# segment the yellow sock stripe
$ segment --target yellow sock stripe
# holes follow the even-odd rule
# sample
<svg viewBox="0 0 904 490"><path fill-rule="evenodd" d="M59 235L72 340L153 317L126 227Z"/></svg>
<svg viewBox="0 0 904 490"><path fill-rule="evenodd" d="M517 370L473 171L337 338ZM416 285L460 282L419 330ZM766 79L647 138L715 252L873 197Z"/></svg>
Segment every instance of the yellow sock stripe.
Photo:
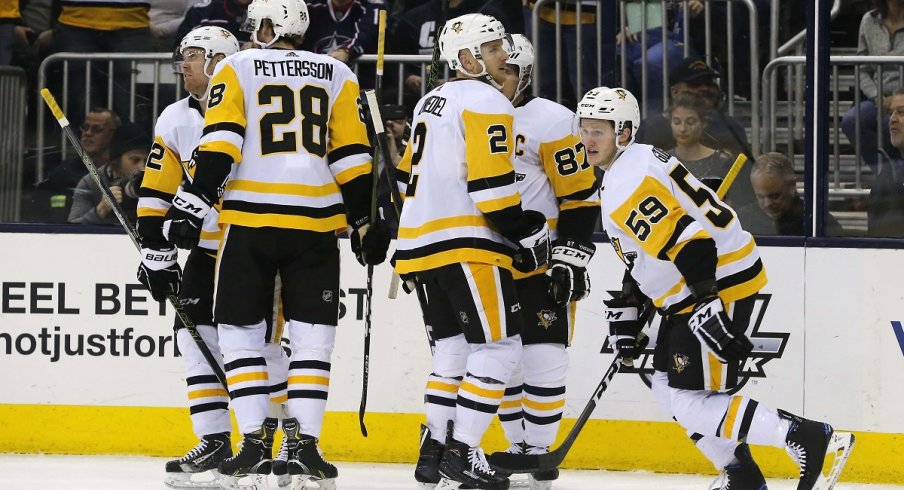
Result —
<svg viewBox="0 0 904 490"><path fill-rule="evenodd" d="M722 436L731 441L734 437L732 436L735 423L743 397L735 396L731 398L722 432Z"/></svg>
<svg viewBox="0 0 904 490"><path fill-rule="evenodd" d="M546 411L559 410L563 408L565 404L565 398L559 400L548 402L541 402L533 400L529 398L523 398L522 401L524 406L538 411Z"/></svg>
<svg viewBox="0 0 904 490"><path fill-rule="evenodd" d="M231 385L244 382L253 381L268 381L268 374L264 371L259 372L250 372L238 374L227 378L227 384L231 386Z"/></svg>
<svg viewBox="0 0 904 490"><path fill-rule="evenodd" d="M428 381L426 388L429 390L445 391L451 393L458 393L459 387L457 384L441 382L442 381Z"/></svg>
<svg viewBox="0 0 904 490"><path fill-rule="evenodd" d="M320 385L329 386L330 378L322 376L298 375L294 376L288 376L288 385L301 384L316 384Z"/></svg>
<svg viewBox="0 0 904 490"><path fill-rule="evenodd" d="M281 394L283 395L275 396L271 396L270 400L274 403L280 404L285 403L287 402L288 398L287 394Z"/></svg>
<svg viewBox="0 0 904 490"><path fill-rule="evenodd" d="M189 391L188 395L188 399L192 400L200 398L215 397L228 397L228 393L223 389L204 389L202 390L195 390Z"/></svg>
<svg viewBox="0 0 904 490"><path fill-rule="evenodd" d="M482 397L492 399L501 400L504 395L504 389L494 390L480 387L466 381L461 384L460 390Z"/></svg>
<svg viewBox="0 0 904 490"><path fill-rule="evenodd" d="M519 408L521 407L521 400L505 400L500 403L499 408L501 410L505 410Z"/></svg>

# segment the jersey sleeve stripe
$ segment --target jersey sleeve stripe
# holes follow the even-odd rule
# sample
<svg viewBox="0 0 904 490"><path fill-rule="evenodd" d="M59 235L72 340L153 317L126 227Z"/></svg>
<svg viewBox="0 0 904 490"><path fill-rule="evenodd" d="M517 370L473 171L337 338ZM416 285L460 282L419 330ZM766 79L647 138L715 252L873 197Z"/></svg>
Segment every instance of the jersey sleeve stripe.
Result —
<svg viewBox="0 0 904 490"><path fill-rule="evenodd" d="M479 209L485 214L487 214L511 208L520 207L521 202L519 194L513 194L505 197L499 198L476 202Z"/></svg>
<svg viewBox="0 0 904 490"><path fill-rule="evenodd" d="M168 209L156 207L144 206L139 205L137 209L137 218L154 217L164 217Z"/></svg>
<svg viewBox="0 0 904 490"><path fill-rule="evenodd" d="M245 134L245 127L240 124L232 122L218 122L205 126L202 132L202 137L220 131L224 131L234 133L243 138Z"/></svg>
<svg viewBox="0 0 904 490"><path fill-rule="evenodd" d="M686 245L690 243L695 240L711 238L707 232L701 228L692 236L688 240L683 240L671 249L667 253L668 260L674 261L684 247Z"/></svg>
<svg viewBox="0 0 904 490"><path fill-rule="evenodd" d="M157 199L163 200L169 202L171 202L175 194L143 186L138 192L139 198L139 206L142 198Z"/></svg>
<svg viewBox="0 0 904 490"><path fill-rule="evenodd" d="M242 153L241 148L236 146L234 143L226 141L210 141L201 144L198 150L213 153L219 153L225 155L234 163L242 161Z"/></svg>
<svg viewBox="0 0 904 490"><path fill-rule="evenodd" d="M671 234L659 251L656 256L660 260L668 260L673 247L677 244L679 240L686 230L696 224L695 220L691 217L685 214L679 218L675 224Z"/></svg>
<svg viewBox="0 0 904 490"><path fill-rule="evenodd" d="M335 174L336 182L340 185L344 185L349 182L362 175L370 174L372 170L372 163L368 160L367 162L344 170Z"/></svg>
<svg viewBox="0 0 904 490"><path fill-rule="evenodd" d="M467 186L468 192L476 192L489 189L504 187L510 185L514 185L515 181L515 172L513 171L505 174L493 177L486 177L475 180L468 181Z"/></svg>
<svg viewBox="0 0 904 490"><path fill-rule="evenodd" d="M350 156L364 154L369 158L372 150L370 146L362 144L350 144L335 149L329 152L327 156L328 161L331 165L339 162L343 159Z"/></svg>
<svg viewBox="0 0 904 490"><path fill-rule="evenodd" d="M594 208L600 206L600 201L567 201L560 204L559 208L560 212L570 210L581 208L589 207Z"/></svg>

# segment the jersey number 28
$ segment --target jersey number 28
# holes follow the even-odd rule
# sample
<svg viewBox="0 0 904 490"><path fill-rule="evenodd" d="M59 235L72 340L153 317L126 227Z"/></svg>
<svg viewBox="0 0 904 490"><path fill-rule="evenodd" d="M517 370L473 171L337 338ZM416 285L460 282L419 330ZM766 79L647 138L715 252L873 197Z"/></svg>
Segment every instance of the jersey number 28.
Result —
<svg viewBox="0 0 904 490"><path fill-rule="evenodd" d="M259 122L262 155L298 152L297 134L295 130L287 129L277 136L274 127L292 125L300 113L301 117L300 129L302 146L308 153L321 158L325 157L327 152L327 128L329 113L329 96L324 88L316 85L304 85L297 93L288 85L265 85L257 92L258 106L278 105L278 110L264 114Z"/></svg>

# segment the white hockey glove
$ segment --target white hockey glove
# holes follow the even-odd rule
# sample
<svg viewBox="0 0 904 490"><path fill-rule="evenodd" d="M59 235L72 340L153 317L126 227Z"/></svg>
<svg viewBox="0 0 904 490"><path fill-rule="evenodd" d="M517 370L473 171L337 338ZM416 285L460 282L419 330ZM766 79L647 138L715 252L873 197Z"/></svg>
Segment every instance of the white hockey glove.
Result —
<svg viewBox="0 0 904 490"><path fill-rule="evenodd" d="M173 199L172 205L164 217L163 234L168 241L179 248L190 249L196 246L199 241L204 218L209 212L211 208L211 203L201 196L180 188Z"/></svg>
<svg viewBox="0 0 904 490"><path fill-rule="evenodd" d="M723 364L731 360L744 360L752 353L753 345L743 333L734 331L730 318L725 312L722 301L717 295L711 295L698 301L688 321L688 326L701 343L707 347Z"/></svg>
<svg viewBox="0 0 904 490"><path fill-rule="evenodd" d="M525 273L531 272L547 264L549 260L549 228L546 221L545 216L538 212L529 210L524 212L525 218L534 223L517 241L519 248L516 253L513 260L513 265L516 270Z"/></svg>
<svg viewBox="0 0 904 490"><path fill-rule="evenodd" d="M568 239L559 239L552 243L552 250L549 268L546 273L549 277L548 292L551 299L559 306L563 306L573 301L578 301L589 295L590 289L590 280L587 268L591 259L595 252L595 247L592 243L586 244Z"/></svg>
<svg viewBox="0 0 904 490"><path fill-rule="evenodd" d="M158 248L144 248L140 249L141 261L137 273L138 279L150 292L155 301L162 301L170 294L178 295L183 271L177 262L177 248L170 246L163 246Z"/></svg>

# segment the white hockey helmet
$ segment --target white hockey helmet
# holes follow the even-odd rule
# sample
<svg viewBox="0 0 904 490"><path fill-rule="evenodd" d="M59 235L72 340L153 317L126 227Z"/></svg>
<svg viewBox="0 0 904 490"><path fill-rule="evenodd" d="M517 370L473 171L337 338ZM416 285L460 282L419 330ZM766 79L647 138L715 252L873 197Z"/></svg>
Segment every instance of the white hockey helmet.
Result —
<svg viewBox="0 0 904 490"><path fill-rule="evenodd" d="M448 64L451 71L464 70L459 60L459 52L464 49L468 50L482 67L481 72L476 74L467 73L468 75L476 78L480 77L493 79L487 74L487 70L482 58L480 47L485 43L497 40L504 40L506 36L504 25L492 16L476 13L462 15L449 20L445 23L439 37L439 51Z"/></svg>
<svg viewBox="0 0 904 490"><path fill-rule="evenodd" d="M210 76L209 65L210 61L217 55L229 56L239 51L239 45L237 39L227 30L223 28L214 26L203 26L190 31L181 41L178 49L179 55L184 56L184 51L189 48L198 48L204 50L205 56L204 73ZM181 67L178 71L181 73Z"/></svg>
<svg viewBox="0 0 904 490"><path fill-rule="evenodd" d="M623 150L633 142L640 125L640 114L637 100L628 90L621 88L598 87L587 92L578 104L577 119L584 118L613 121L617 148ZM632 134L631 139L625 146L619 145L619 136L625 127L627 122L631 122Z"/></svg>
<svg viewBox="0 0 904 490"><path fill-rule="evenodd" d="M258 46L265 48L270 46L283 36L303 36L310 24L310 19L306 3L302 0L253 0L248 7L246 21L241 30L252 33L252 39ZM260 42L257 38L257 32L264 19L270 19L275 36L269 43Z"/></svg>
<svg viewBox="0 0 904 490"><path fill-rule="evenodd" d="M509 58L506 64L511 64L519 67L519 84L515 93L515 99L530 85L531 81L532 71L535 58L533 46L527 37L521 34L513 34L510 38L508 45Z"/></svg>

